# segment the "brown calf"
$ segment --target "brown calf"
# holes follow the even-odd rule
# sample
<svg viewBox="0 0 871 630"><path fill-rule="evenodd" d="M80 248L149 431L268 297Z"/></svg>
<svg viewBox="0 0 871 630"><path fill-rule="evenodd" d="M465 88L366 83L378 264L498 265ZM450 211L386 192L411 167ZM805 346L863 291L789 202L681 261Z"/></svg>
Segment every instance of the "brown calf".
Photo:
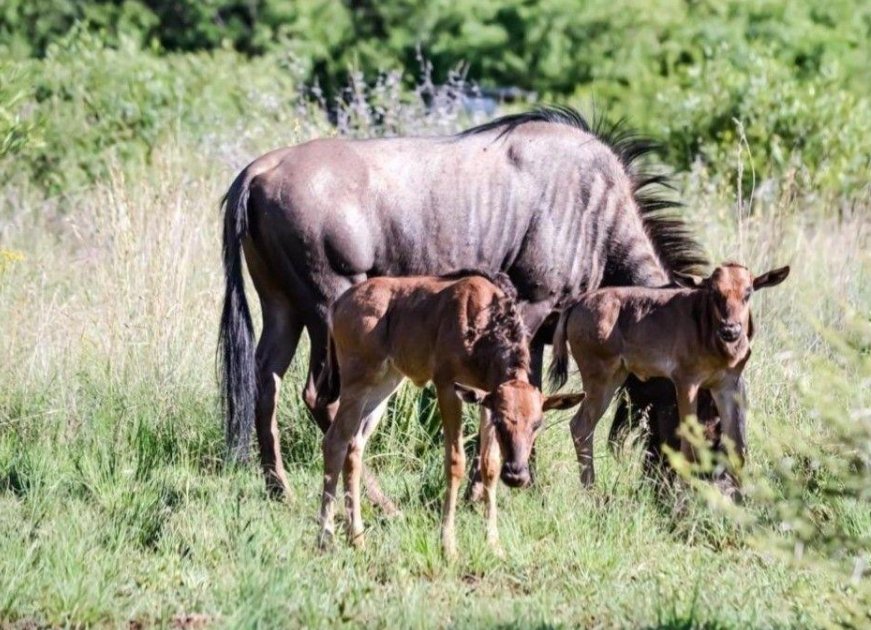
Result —
<svg viewBox="0 0 871 630"><path fill-rule="evenodd" d="M320 545L331 541L334 529L334 503L339 472L344 465L345 498L351 542L362 542L363 528L360 511L360 474L363 451L386 406L389 397L406 377L419 387L432 380L436 388L445 436L445 467L448 486L443 512L442 543L447 556L456 554L454 522L457 493L466 466L461 433L461 400L481 405L481 466L487 504L487 541L497 549L495 487L501 463L501 478L508 486L524 486L529 484L528 457L545 410L570 408L580 402L584 394L545 396L529 382L528 336L516 305L514 291L505 275L490 280L478 274L459 278L455 275L443 277L375 278L348 289L333 305L330 314L330 360L336 362L340 379L339 410L323 441L324 484L320 516Z"/></svg>
<svg viewBox="0 0 871 630"><path fill-rule="evenodd" d="M609 288L590 292L562 313L555 332L551 380L559 387L567 380L567 341L581 372L586 398L570 425L578 459L582 484L591 485L595 478L593 460L593 436L596 425L616 392L630 373L642 380L654 377L668 377L676 387L679 414L682 420L696 415L697 395L701 387L710 389L721 417L722 435L728 440L742 464L745 450L745 429L740 375L749 356L753 328L749 300L753 291L781 283L789 275L789 267L776 269L754 278L746 267L726 262L705 279L692 276L677 276L681 289L653 289L638 287ZM694 458L689 440L681 438L681 451L689 459Z"/></svg>

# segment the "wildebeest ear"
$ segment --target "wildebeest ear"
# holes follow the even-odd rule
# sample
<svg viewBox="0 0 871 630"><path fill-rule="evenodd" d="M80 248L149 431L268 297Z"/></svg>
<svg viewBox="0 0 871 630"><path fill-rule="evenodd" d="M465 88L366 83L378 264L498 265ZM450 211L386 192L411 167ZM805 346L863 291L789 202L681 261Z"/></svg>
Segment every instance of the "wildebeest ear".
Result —
<svg viewBox="0 0 871 630"><path fill-rule="evenodd" d="M776 286L785 280L788 276L790 272L790 266L785 266L780 268L772 270L754 278L753 285L754 290L758 290L767 287Z"/></svg>
<svg viewBox="0 0 871 630"><path fill-rule="evenodd" d="M542 406L543 411L568 409L577 406L585 398L586 394L582 392L581 393L567 394L559 394L546 396Z"/></svg>
<svg viewBox="0 0 871 630"><path fill-rule="evenodd" d="M672 276L675 283L680 287L694 289L699 288L704 285L705 279L699 276L690 274L686 274L679 272L672 272Z"/></svg>
<svg viewBox="0 0 871 630"><path fill-rule="evenodd" d="M485 402L488 398L488 393L479 389L465 386L459 383L454 383L454 389L458 395L464 402L478 404L485 404Z"/></svg>

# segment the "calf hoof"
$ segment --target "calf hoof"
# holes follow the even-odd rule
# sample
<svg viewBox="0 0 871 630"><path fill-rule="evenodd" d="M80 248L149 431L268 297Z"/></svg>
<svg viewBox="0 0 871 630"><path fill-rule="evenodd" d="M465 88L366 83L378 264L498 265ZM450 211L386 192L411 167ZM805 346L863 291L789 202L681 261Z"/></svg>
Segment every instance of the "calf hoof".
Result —
<svg viewBox="0 0 871 630"><path fill-rule="evenodd" d="M457 559L457 549L455 540L443 540L442 545L442 550L444 558L448 561L451 562Z"/></svg>
<svg viewBox="0 0 871 630"><path fill-rule="evenodd" d="M505 559L505 552L501 544L498 539L489 539L488 543L491 553L496 557L500 559Z"/></svg>
<svg viewBox="0 0 871 630"><path fill-rule="evenodd" d="M362 530L358 532L349 532L348 536L349 542L355 549L365 549L365 532Z"/></svg>

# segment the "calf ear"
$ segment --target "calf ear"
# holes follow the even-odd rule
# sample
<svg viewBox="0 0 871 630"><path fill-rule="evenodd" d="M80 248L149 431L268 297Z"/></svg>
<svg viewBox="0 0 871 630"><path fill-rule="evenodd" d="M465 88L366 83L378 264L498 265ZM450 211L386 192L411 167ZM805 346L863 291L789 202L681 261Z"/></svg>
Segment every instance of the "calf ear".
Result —
<svg viewBox="0 0 871 630"><path fill-rule="evenodd" d="M695 289L699 288L704 285L705 279L699 276L690 274L686 274L678 272L672 272L673 281L679 286L684 288Z"/></svg>
<svg viewBox="0 0 871 630"><path fill-rule="evenodd" d="M785 266L780 268L772 270L754 278L753 285L754 290L758 290L767 287L776 286L785 280L788 276L790 272L790 266Z"/></svg>
<svg viewBox="0 0 871 630"><path fill-rule="evenodd" d="M568 409L576 406L587 396L583 393L565 394L559 394L547 396L542 405L543 411Z"/></svg>
<svg viewBox="0 0 871 630"><path fill-rule="evenodd" d="M456 393L464 402L476 404L486 404L488 400L488 393L479 389L465 386L459 383L454 383L454 388Z"/></svg>

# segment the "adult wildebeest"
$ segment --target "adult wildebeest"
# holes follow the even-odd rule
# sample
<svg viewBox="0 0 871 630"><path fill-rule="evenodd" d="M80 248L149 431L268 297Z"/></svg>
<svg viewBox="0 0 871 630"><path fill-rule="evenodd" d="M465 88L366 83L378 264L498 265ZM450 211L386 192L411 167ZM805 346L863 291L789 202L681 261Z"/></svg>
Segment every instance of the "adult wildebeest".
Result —
<svg viewBox="0 0 871 630"><path fill-rule="evenodd" d="M330 352L325 373L329 380L339 374L340 383L320 384L322 390L341 395L338 411L323 441L324 485L320 515L322 545L333 539L334 507L338 477L343 468L349 537L356 544L362 542L363 529L359 491L363 452L393 392L406 377L420 387L430 381L435 385L444 432L446 492L444 503L442 533L443 548L448 557L456 554L454 523L459 484L465 472L465 455L462 443L461 401L480 404L481 469L487 506L487 540L492 547L498 548L495 489L498 478L511 487L524 487L530 482L528 459L546 410L570 408L580 403L584 394L545 396L529 380L530 361L528 332L517 307L514 287L504 274L488 277L476 272L433 277L372 278L349 289L330 308Z"/></svg>
<svg viewBox="0 0 871 630"><path fill-rule="evenodd" d="M739 464L743 464L746 438L743 409L743 389L740 379L750 354L750 345L754 332L749 299L754 291L781 283L789 274L788 266L754 277L747 268L736 263L723 263L707 278L677 276L676 281L685 288L670 289L638 287L603 288L587 293L562 312L553 339L554 348L551 378L557 389L567 381L569 348L581 371L587 397L570 426L580 468L581 483L588 486L594 481L593 438L596 425L618 389L630 373L643 380L653 377L666 377L673 383L677 394L679 416L683 420L696 416L698 391L703 387L709 388L716 403L725 438L729 440ZM690 461L694 461L694 449L689 439L681 439L681 452Z"/></svg>
<svg viewBox="0 0 871 630"><path fill-rule="evenodd" d="M580 114L568 108L547 108L528 113L507 116L453 136L362 140L324 139L274 151L254 160L237 177L226 193L223 247L226 287L220 338L228 442L233 454L244 457L254 425L268 487L281 494L287 487L279 447L275 412L280 380L293 358L303 327L311 339L309 372L302 396L318 424L325 432L336 409L316 391L327 351L327 309L350 286L372 276L437 275L461 268L507 273L517 290L525 324L534 337L531 351L535 380L539 380L544 342L549 340L542 326L557 306L601 285L668 285L674 272L696 273L705 260L680 219L668 211L675 205L654 194L665 178L641 173L635 162L654 146L614 127L608 132L594 131ZM263 329L254 357L252 321L244 293L241 249L262 305Z"/></svg>

